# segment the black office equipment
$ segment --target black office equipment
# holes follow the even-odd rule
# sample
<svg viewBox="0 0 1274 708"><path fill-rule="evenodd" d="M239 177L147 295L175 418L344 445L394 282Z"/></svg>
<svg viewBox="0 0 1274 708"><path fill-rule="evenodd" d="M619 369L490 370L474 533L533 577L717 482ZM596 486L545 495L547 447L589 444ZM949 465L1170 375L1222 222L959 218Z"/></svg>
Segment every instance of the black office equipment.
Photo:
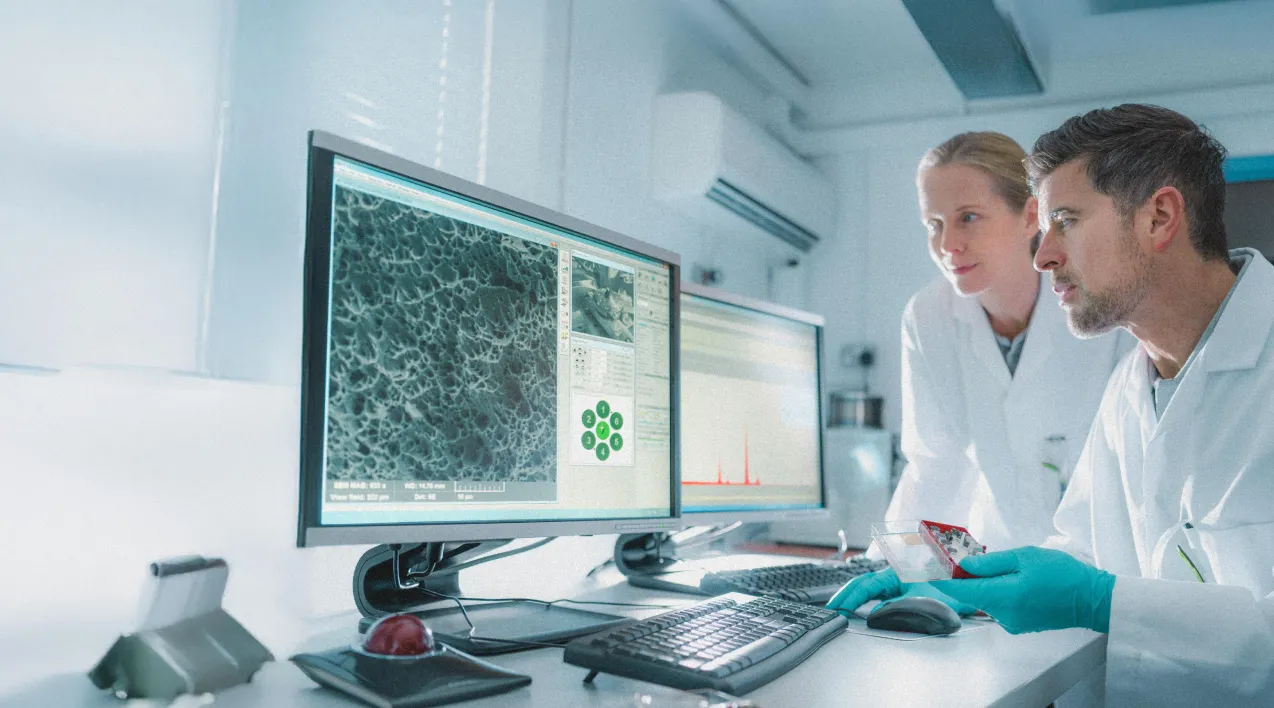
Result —
<svg viewBox="0 0 1274 708"><path fill-rule="evenodd" d="M846 628L848 621L836 612L773 598L758 598L738 593L731 593L599 634L574 640L566 646L564 661L592 670L585 680L590 682L600 671L683 689L710 688L740 695L769 682L789 671Z"/></svg>
<svg viewBox="0 0 1274 708"><path fill-rule="evenodd" d="M710 573L704 574L698 586L707 596L735 592L761 596L775 597L790 601L821 605L826 603L838 590L855 577L887 567L887 562L882 560L871 561L863 557L856 557L846 564L828 565L810 563Z"/></svg>
<svg viewBox="0 0 1274 708"><path fill-rule="evenodd" d="M319 653L304 653L291 657L291 661L308 676L319 684L347 694L378 708L422 708L499 694L530 684L532 680L530 676L505 669L445 646L437 651L423 656L403 658L373 656L351 647Z"/></svg>
<svg viewBox="0 0 1274 708"><path fill-rule="evenodd" d="M933 635L942 635L951 634L959 630L962 625L959 615L953 609L943 602L934 598L920 596L899 598L884 604L877 608L867 617L867 628Z"/></svg>

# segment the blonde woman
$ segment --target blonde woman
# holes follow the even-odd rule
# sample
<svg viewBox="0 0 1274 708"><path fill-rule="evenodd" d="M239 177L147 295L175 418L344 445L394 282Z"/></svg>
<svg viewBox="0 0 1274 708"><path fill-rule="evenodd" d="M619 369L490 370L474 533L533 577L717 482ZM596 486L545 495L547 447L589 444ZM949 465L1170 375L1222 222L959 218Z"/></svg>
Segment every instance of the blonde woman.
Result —
<svg viewBox="0 0 1274 708"><path fill-rule="evenodd" d="M1047 280L1032 265L1038 229L1036 202L1028 187L1023 149L1007 136L990 131L959 134L927 152L917 170L920 219L927 232L930 255L942 276L912 297L902 317L902 447L908 461L885 518L892 520L927 519L964 526L991 551L1041 543L1049 536L1066 475L1082 447L1112 369L1133 344L1126 335L1109 334L1087 341L1072 336ZM870 598L895 598L904 593L937 594L926 585L902 587L892 569L858 578L839 593L828 606L851 611ZM974 610L940 596L963 614Z"/></svg>

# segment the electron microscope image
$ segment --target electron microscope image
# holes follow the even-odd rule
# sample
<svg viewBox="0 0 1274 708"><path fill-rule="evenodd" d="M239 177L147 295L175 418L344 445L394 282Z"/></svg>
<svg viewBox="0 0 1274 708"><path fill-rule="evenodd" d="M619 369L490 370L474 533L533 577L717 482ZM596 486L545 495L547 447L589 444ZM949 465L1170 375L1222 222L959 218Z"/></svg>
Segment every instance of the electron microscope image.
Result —
<svg viewBox="0 0 1274 708"><path fill-rule="evenodd" d="M327 457L328 479L551 482L556 478L557 334L557 251L550 247L339 186L334 193Z"/></svg>
<svg viewBox="0 0 1274 708"><path fill-rule="evenodd" d="M573 331L628 343L634 342L634 273L579 257L572 257L571 319Z"/></svg>

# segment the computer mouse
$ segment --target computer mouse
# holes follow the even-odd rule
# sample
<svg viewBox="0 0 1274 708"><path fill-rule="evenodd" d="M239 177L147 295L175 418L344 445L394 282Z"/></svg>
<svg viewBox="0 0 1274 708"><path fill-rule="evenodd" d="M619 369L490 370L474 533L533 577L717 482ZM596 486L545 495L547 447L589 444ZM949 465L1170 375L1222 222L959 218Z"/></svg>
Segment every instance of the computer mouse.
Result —
<svg viewBox="0 0 1274 708"><path fill-rule="evenodd" d="M419 656L436 651L436 643L431 629L416 615L404 614L389 615L378 620L368 629L363 640L362 649L369 654L398 657L408 657Z"/></svg>
<svg viewBox="0 0 1274 708"><path fill-rule="evenodd" d="M961 621L957 613L946 604L934 598L918 596L900 598L880 606L867 617L867 627L875 629L918 633L933 635L950 634L961 628Z"/></svg>

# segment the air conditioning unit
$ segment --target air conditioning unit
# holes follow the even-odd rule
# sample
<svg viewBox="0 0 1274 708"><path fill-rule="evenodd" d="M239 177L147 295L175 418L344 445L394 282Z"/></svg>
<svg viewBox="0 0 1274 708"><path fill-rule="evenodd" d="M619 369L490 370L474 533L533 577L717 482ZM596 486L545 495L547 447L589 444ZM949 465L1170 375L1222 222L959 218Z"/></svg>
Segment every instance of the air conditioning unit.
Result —
<svg viewBox="0 0 1274 708"><path fill-rule="evenodd" d="M734 112L713 94L698 92L663 94L656 98L654 134L653 175L655 199L724 234L748 228L775 236L805 252L830 238L835 226L836 204L834 189L829 181L772 136Z"/></svg>

